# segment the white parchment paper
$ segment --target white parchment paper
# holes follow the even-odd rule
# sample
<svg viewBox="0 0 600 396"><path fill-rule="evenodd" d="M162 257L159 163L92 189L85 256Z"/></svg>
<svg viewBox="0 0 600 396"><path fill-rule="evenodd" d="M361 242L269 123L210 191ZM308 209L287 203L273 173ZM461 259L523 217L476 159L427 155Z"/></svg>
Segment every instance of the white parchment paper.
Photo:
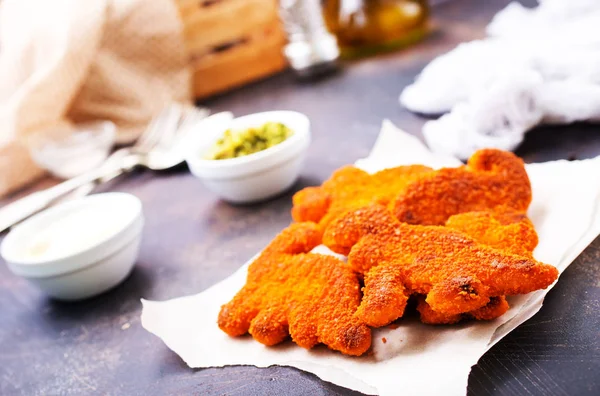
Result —
<svg viewBox="0 0 600 396"><path fill-rule="evenodd" d="M395 325L373 331L372 354L358 358L345 356L321 346L309 351L289 342L273 347L266 347L249 337L230 338L218 328L216 322L220 306L229 301L245 282L248 262L230 277L199 294L161 302L144 301L141 320L143 327L160 338L191 367L219 367L227 365L252 365L260 367L275 365L291 366L313 373L324 380L368 394L394 395L401 390L403 394L420 395L465 395L470 369L489 348L516 327L539 311L547 290L510 298L511 308L505 315L491 322L471 322L450 326L427 326L414 319L402 319ZM539 235L539 245L533 254L538 260L555 265L562 272L594 239L600 232L600 157L589 160L567 162L561 161L526 165L532 183L533 199L529 213ZM436 167L461 165L457 159L433 154L416 138L398 129L388 121L384 121L380 135L369 157L357 161L357 166L371 172L388 167L417 163Z"/></svg>

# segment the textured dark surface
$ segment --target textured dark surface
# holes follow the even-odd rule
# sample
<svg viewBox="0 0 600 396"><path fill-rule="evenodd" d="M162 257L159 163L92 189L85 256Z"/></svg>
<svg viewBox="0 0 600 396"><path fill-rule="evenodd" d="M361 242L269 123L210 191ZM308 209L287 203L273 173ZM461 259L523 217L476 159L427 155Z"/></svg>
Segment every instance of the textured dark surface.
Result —
<svg viewBox="0 0 600 396"><path fill-rule="evenodd" d="M132 275L115 290L88 301L72 304L50 301L23 280L13 275L0 263L0 395L104 394L125 395L202 394L217 395L321 395L354 394L348 390L323 382L311 374L284 367L261 369L250 367L191 370L158 339L140 328L140 298L162 300L199 292L230 275L290 221L291 192L270 201L254 206L231 206L219 201L186 171L157 174L140 172L106 188L133 193L143 200L147 221L140 260ZM306 113L312 119L314 139L302 177L293 190L322 181L334 169L366 155L375 140L382 118L388 118L408 131L417 134L424 120L403 110L396 102L399 92L431 58L462 41L482 36L485 24L507 1L458 0L442 5L436 12L440 30L424 43L412 49L350 64L339 74L313 84L297 84L289 74L283 74L206 102L214 111L231 110L238 115L273 109L293 109ZM565 271L556 287L549 293L540 312L492 348L472 370L468 390L469 395L600 395L600 242L599 238ZM588 158L600 154L600 134L596 126L580 125L564 127L543 128L530 133L518 153L530 162L566 158Z"/></svg>

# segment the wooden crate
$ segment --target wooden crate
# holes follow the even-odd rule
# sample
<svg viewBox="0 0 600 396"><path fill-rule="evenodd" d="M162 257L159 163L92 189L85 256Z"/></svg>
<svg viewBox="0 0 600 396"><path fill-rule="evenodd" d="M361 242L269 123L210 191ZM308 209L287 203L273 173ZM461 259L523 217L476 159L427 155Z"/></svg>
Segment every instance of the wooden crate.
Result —
<svg viewBox="0 0 600 396"><path fill-rule="evenodd" d="M273 74L286 68L287 62L282 51L285 44L285 33L278 16L278 0L177 0L180 14L183 20L186 44L194 72L193 85L194 94L198 98L203 98Z"/></svg>

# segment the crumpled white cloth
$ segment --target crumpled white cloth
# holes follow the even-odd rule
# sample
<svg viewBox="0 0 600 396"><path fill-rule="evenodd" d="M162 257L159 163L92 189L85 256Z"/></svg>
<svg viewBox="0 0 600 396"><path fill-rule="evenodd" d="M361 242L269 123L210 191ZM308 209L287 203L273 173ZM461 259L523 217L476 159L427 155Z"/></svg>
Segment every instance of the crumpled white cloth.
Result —
<svg viewBox="0 0 600 396"><path fill-rule="evenodd" d="M576 121L600 121L600 0L539 0L539 7L530 10L514 2L498 13L487 27L488 38L461 44L453 50L439 57L426 66L413 84L405 88L400 97L400 103L411 111L428 114L448 113L436 120L428 121L423 128L423 133L428 144L433 150L467 159L477 149L489 146L512 151L521 143L526 132L539 123L570 123Z"/></svg>

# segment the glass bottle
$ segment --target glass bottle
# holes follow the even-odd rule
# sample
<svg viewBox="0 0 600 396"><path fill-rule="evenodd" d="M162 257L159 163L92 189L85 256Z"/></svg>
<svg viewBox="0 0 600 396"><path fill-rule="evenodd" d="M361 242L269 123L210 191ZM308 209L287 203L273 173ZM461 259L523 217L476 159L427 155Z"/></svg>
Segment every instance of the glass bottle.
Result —
<svg viewBox="0 0 600 396"><path fill-rule="evenodd" d="M337 66L336 62L340 54L335 37L329 32L325 23L320 0L280 0L279 12L288 36L288 43L284 49L284 53L292 68L300 77L312 77L333 70Z"/></svg>
<svg viewBox="0 0 600 396"><path fill-rule="evenodd" d="M403 47L411 44L423 38L428 31L429 8L427 0L323 0L323 7L324 19L329 31L336 36L343 57L350 58Z"/></svg>

